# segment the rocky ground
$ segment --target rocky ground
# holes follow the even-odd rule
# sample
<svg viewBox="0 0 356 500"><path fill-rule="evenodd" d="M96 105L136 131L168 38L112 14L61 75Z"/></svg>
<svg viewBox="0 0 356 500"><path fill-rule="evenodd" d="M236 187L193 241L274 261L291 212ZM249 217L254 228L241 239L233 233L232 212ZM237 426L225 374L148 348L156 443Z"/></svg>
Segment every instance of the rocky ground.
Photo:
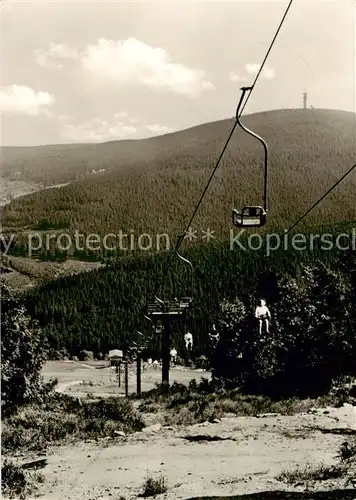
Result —
<svg viewBox="0 0 356 500"><path fill-rule="evenodd" d="M316 491L324 492L327 499L327 490L345 490L342 496L334 498L356 498L356 490L353 486L351 472L344 478L321 481L305 481L296 479L293 484L287 484L278 479L278 475L285 470L292 471L310 464L316 466L321 464L332 465L336 463L339 446L351 431L356 434L355 407L345 406L339 409L318 410L313 413L289 417L274 415L255 417L224 418L214 423L204 423L185 428L162 427L154 422L158 416L151 416L151 426L130 436L118 436L114 439L104 439L100 443L88 442L66 447L52 448L45 454L49 462L43 471L45 480L39 489L39 495L47 500L90 500L119 499L121 495L128 499L139 498L145 478L164 476L167 481L168 491L156 498L183 499L260 493L259 499L266 498L262 493L274 491L299 492L309 491L311 496L299 498L317 498L311 494Z"/></svg>
<svg viewBox="0 0 356 500"><path fill-rule="evenodd" d="M292 416L283 416L276 414L266 414L255 417L238 417L227 416L212 423L207 422L183 428L161 425L159 412L145 415L146 429L127 436L117 431L116 437L78 443L70 446L50 447L45 454L47 464L42 471L44 480L39 486L38 497L48 500L117 500L138 498L143 492L143 484L148 477L155 479L164 476L168 490L155 498L162 499L225 498L311 500L324 499L356 499L355 469L350 469L340 477L317 480L316 472L323 463L326 468L339 463L338 455L341 444L352 435L356 435L356 407L346 404L342 407L313 410ZM25 454L17 460L25 461L45 456ZM289 482L278 476L287 471L294 473ZM305 473L310 472L309 480Z"/></svg>

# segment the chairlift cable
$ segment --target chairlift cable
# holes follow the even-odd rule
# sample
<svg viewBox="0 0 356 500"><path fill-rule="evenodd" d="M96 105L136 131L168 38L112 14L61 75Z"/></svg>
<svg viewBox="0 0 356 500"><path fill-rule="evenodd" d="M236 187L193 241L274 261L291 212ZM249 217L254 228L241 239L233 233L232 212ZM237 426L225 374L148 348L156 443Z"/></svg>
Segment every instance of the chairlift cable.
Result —
<svg viewBox="0 0 356 500"><path fill-rule="evenodd" d="M294 0L290 0L279 26L269 47L264 59L256 76L254 82L251 87L251 89L242 108L239 116L241 116L248 101L257 81L260 75L268 57L276 39L282 26L290 8Z"/></svg>
<svg viewBox="0 0 356 500"><path fill-rule="evenodd" d="M214 177L233 134L236 128L239 124L238 118L235 118L235 122L230 132L226 142L220 154L216 164L212 172L201 196L196 206L185 230L178 238L172 257L166 264L164 267L164 275L166 275L175 257L178 257L182 260L186 260L179 254L179 250L185 237L186 233L189 229L196 215L208 189ZM241 115L249 99L261 73L269 55L276 40L292 4L294 0L290 0L288 5L269 47L257 74L243 107L239 115ZM157 296L158 288L162 285L157 283L155 287L154 295L156 302L158 298ZM164 305L163 301L159 298L158 302ZM191 268L192 270L192 264L189 262ZM193 277L192 282L193 284Z"/></svg>
<svg viewBox="0 0 356 500"><path fill-rule="evenodd" d="M178 240L175 249L175 253L179 250L185 235L191 226L197 212L205 195L216 172L220 164L223 155L229 143L237 125L239 124L237 118L220 155L206 186L190 219L185 232L180 236ZM290 1L281 21L270 45L259 70L256 76L253 84L242 109L239 116L241 116L242 112L248 101L264 66L277 37L284 22L290 8L294 0L290 0Z"/></svg>
<svg viewBox="0 0 356 500"><path fill-rule="evenodd" d="M356 168L356 164L354 164L333 186L320 198L292 225L285 233L286 234L287 234L297 226L314 208L332 192L352 171Z"/></svg>
<svg viewBox="0 0 356 500"><path fill-rule="evenodd" d="M174 253L167 267L166 271L167 271L180 248L183 241L186 233L189 229L196 215L205 195L218 168L220 164L222 158L230 141L233 134L238 124L238 120L235 118L235 122L230 132L227 140L225 144L214 168L212 172L201 196L197 204L191 217L184 233L180 235L178 239L176 244ZM274 36L255 79L241 111L239 115L240 117L244 109L258 80L263 68L285 20L291 6L294 0L290 0L285 12Z"/></svg>

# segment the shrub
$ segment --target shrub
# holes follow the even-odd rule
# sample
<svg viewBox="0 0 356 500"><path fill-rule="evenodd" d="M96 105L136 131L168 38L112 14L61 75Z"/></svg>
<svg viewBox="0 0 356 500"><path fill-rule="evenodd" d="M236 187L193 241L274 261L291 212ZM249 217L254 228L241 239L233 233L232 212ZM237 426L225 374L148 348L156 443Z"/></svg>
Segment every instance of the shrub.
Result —
<svg viewBox="0 0 356 500"><path fill-rule="evenodd" d="M49 443L59 442L65 439L84 439L88 437L97 438L116 435L114 431L122 431L130 433L142 430L144 426L142 418L134 409L130 401L122 398L112 398L105 400L82 402L64 395L56 395L44 405L24 406L20 412L7 418L3 425L2 436L2 444L3 450L11 451L16 450L44 450Z"/></svg>
<svg viewBox="0 0 356 500"><path fill-rule="evenodd" d="M87 402L83 403L83 414L86 419L97 419L110 420L120 423L120 430L131 432L134 431L139 431L143 429L144 424L140 416L135 411L130 401L126 399L113 397L108 399L91 402Z"/></svg>
<svg viewBox="0 0 356 500"><path fill-rule="evenodd" d="M340 447L339 455L342 461L347 461L351 459L352 460L356 462L356 438L352 438L348 441L344 442Z"/></svg>
<svg viewBox="0 0 356 500"><path fill-rule="evenodd" d="M79 360L82 361L89 361L94 359L94 355L92 351L91 351L84 350L79 353Z"/></svg>
<svg viewBox="0 0 356 500"><path fill-rule="evenodd" d="M346 467L342 465L325 466L327 465L323 464L316 465L307 463L304 467L298 467L294 470L287 471L283 471L277 478L279 480L291 484L301 481L325 481L331 479L339 478L345 475L346 471Z"/></svg>
<svg viewBox="0 0 356 500"><path fill-rule="evenodd" d="M260 339L256 332L256 325L252 329L247 320L243 320L243 307L224 302L221 307L220 332L220 339L213 358L213 376L221 380L226 388L239 387L243 393L270 395L275 398L290 397L314 397L327 394L336 378L343 374L354 374L356 343L355 333L356 321L352 319L352 304L354 293L347 277L331 270L320 264L313 268L307 267L302 268L298 280L284 275L278 282L278 299L274 305L277 317L269 333L263 333Z"/></svg>
<svg viewBox="0 0 356 500"><path fill-rule="evenodd" d="M43 402L52 391L57 382L55 381L45 384L41 375L41 369L46 360L46 342L36 322L32 321L21 304L18 298L11 293L5 284L1 283L1 313L2 317L1 332L1 386L2 408L5 415L14 411L18 407L27 403L36 402Z"/></svg>
<svg viewBox="0 0 356 500"><path fill-rule="evenodd" d="M19 466L5 459L1 468L1 489L3 497L24 499L26 498L37 489L36 480L39 482L43 480L43 476L37 473L35 474L26 472Z"/></svg>
<svg viewBox="0 0 356 500"><path fill-rule="evenodd" d="M166 479L162 476L158 477L160 478L155 479L151 478L147 478L143 486L143 492L141 496L143 497L147 497L154 496L165 493L166 492L168 488Z"/></svg>

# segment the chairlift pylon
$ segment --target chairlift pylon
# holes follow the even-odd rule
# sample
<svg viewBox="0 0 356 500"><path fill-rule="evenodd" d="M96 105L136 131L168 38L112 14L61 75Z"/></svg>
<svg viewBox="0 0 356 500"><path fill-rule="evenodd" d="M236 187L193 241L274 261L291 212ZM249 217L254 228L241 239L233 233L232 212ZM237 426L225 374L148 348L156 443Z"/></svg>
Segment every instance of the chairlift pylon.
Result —
<svg viewBox="0 0 356 500"><path fill-rule="evenodd" d="M263 206L244 206L240 213L237 209L233 209L232 214L232 218L233 224L237 227L261 227L266 223L267 213L267 203L268 181L268 147L265 141L258 135L243 125L240 119L240 109L246 92L252 89L252 87L243 87L239 90L243 91L236 111L236 119L238 124L243 130L257 139L261 142L264 148L264 197Z"/></svg>
<svg viewBox="0 0 356 500"><path fill-rule="evenodd" d="M157 334L163 332L162 339L162 383L169 383L170 346L170 322L171 318L185 318L193 300L193 292L194 288L193 284L194 280L194 272L192 263L178 252L179 246L176 247L175 254L179 259L189 266L190 270L190 287L189 296L184 296L179 299L168 301L164 301L155 294L155 302L148 305L146 319L148 316ZM159 332L156 330L162 330Z"/></svg>

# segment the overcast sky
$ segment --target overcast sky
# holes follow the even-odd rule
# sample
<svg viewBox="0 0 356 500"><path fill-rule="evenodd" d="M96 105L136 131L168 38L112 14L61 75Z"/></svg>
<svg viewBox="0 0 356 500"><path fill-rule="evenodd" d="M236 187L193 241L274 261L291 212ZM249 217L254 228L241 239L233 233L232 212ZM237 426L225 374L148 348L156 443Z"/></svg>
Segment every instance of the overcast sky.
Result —
<svg viewBox="0 0 356 500"><path fill-rule="evenodd" d="M1 4L2 14L2 75L1 83L2 145L29 145L82 142L102 142L108 140L147 137L233 116L242 86L251 84L287 5L287 0L273 1L195 2L191 0L136 1L28 1L3 0ZM245 114L272 109L302 107L302 93L308 90L308 104L316 108L338 109L355 112L356 32L356 3L349 0L295 0L291 8L259 81L245 110Z"/></svg>

